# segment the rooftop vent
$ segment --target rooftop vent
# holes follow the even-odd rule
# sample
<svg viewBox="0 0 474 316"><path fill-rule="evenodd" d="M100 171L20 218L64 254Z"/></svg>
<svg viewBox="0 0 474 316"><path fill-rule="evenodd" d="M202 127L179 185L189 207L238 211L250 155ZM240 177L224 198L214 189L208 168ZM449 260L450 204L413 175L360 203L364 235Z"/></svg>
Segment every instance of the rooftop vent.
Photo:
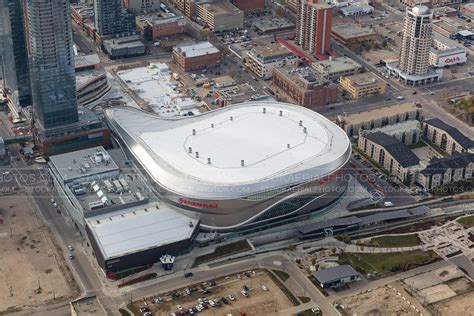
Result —
<svg viewBox="0 0 474 316"><path fill-rule="evenodd" d="M189 227L194 227L194 225L192 221L189 221L189 225L188 223Z"/></svg>
<svg viewBox="0 0 474 316"><path fill-rule="evenodd" d="M266 108L264 106L263 111L264 115L266 112Z"/></svg>
<svg viewBox="0 0 474 316"><path fill-rule="evenodd" d="M288 142L287 146L288 150L290 148L290 144Z"/></svg>
<svg viewBox="0 0 474 316"><path fill-rule="evenodd" d="M192 131L192 135L196 135L196 130L194 128Z"/></svg>
<svg viewBox="0 0 474 316"><path fill-rule="evenodd" d="M230 116L230 121L233 121L233 116Z"/></svg>
<svg viewBox="0 0 474 316"><path fill-rule="evenodd" d="M212 122L211 127L212 128L214 128L214 124Z"/></svg>
<svg viewBox="0 0 474 316"><path fill-rule="evenodd" d="M195 152L195 157L198 158L199 158L199 152Z"/></svg>
<svg viewBox="0 0 474 316"><path fill-rule="evenodd" d="M241 160L241 166L244 167L245 165L245 164L244 160Z"/></svg>
<svg viewBox="0 0 474 316"><path fill-rule="evenodd" d="M305 126L303 129L304 134L305 133L307 133L307 128Z"/></svg>
<svg viewBox="0 0 474 316"><path fill-rule="evenodd" d="M211 158L207 158L207 162L210 166L211 162Z"/></svg>
<svg viewBox="0 0 474 316"><path fill-rule="evenodd" d="M282 116L283 115L283 111L280 110L279 112L279 116Z"/></svg>
<svg viewBox="0 0 474 316"><path fill-rule="evenodd" d="M188 153L192 153L192 147L188 147Z"/></svg>
<svg viewBox="0 0 474 316"><path fill-rule="evenodd" d="M301 119L299 122L299 126L302 126L303 123Z"/></svg>

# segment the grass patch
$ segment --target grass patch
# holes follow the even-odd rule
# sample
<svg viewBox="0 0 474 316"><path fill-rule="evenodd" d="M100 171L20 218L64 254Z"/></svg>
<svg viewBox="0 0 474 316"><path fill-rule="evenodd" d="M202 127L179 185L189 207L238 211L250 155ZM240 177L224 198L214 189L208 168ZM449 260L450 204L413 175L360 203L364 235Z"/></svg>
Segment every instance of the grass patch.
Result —
<svg viewBox="0 0 474 316"><path fill-rule="evenodd" d="M196 258L192 266L195 267L203 263L207 262L227 256L241 252L248 251L252 249L246 240L242 240L236 242L216 247L213 253L203 255Z"/></svg>
<svg viewBox="0 0 474 316"><path fill-rule="evenodd" d="M131 316L129 312L127 310L123 309L119 309L120 314L123 316Z"/></svg>
<svg viewBox="0 0 474 316"><path fill-rule="evenodd" d="M409 149L413 149L420 148L428 146L424 141L420 140L416 143L408 146Z"/></svg>
<svg viewBox="0 0 474 316"><path fill-rule="evenodd" d="M449 154L441 149L440 147L430 141L430 140L423 138L423 141L431 147L441 155L444 157L449 157Z"/></svg>
<svg viewBox="0 0 474 316"><path fill-rule="evenodd" d="M280 289L287 297L293 305L293 306L297 306L301 304L300 303L298 300L288 289L282 282L281 280L272 273L268 271L267 270L268 274L272 280ZM274 272L279 270L272 270Z"/></svg>
<svg viewBox="0 0 474 316"><path fill-rule="evenodd" d="M273 270L275 269L271 270L284 282L289 278L289 274L283 271L279 270Z"/></svg>
<svg viewBox="0 0 474 316"><path fill-rule="evenodd" d="M389 236L384 236L373 238L369 241L370 246L385 247L389 248L392 247L406 247L417 246L421 244L421 242L417 235L411 235Z"/></svg>
<svg viewBox="0 0 474 316"><path fill-rule="evenodd" d="M298 297L300 301L304 304L309 302L310 301L312 300L308 297L302 296L300 298L300 296Z"/></svg>
<svg viewBox="0 0 474 316"><path fill-rule="evenodd" d="M474 226L474 215L472 215L470 216L464 217L457 220L458 223L462 224L465 228L469 228Z"/></svg>
<svg viewBox="0 0 474 316"><path fill-rule="evenodd" d="M474 180L472 179L465 181L461 181L455 182L445 185L433 189L431 193L436 197L446 197L462 193L471 192L472 192L474 185Z"/></svg>
<svg viewBox="0 0 474 316"><path fill-rule="evenodd" d="M433 251L425 252L418 250L416 251L392 253L343 253L338 260L339 264L350 264L357 270L365 275L369 273L376 272L380 275L384 275L389 273L405 271L434 262L439 258Z"/></svg>

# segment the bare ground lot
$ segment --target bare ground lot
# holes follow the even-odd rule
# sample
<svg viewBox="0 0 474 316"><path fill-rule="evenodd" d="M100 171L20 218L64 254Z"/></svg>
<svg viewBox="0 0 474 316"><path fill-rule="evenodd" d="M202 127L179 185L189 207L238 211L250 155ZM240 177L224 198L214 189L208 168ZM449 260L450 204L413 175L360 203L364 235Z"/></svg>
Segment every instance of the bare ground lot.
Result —
<svg viewBox="0 0 474 316"><path fill-rule="evenodd" d="M64 260L60 250L54 240L47 227L41 223L28 199L19 195L11 195L7 196L0 196L0 218L4 219L0 223L0 315L4 311L12 311L21 309L25 307L34 306L66 300L74 296L78 290L77 286Z"/></svg>
<svg viewBox="0 0 474 316"><path fill-rule="evenodd" d="M217 285L208 289L212 292L205 295L198 285L193 285L189 287L196 287L200 290L176 300L171 300L169 296L161 293L159 296L164 299L164 303L154 304L149 300L147 300L148 307L155 315L164 316L177 311L177 305L181 305L186 310L198 304L198 298L207 297L209 300L224 297L228 300L228 295L231 294L235 297L235 301L230 301L228 305L220 303L220 307L211 307L199 313L199 315L225 315L230 314L237 315L244 310L246 315L274 315L277 311L285 309L293 306L289 300L268 275L268 272L261 270L256 270L256 275L249 278L243 276L240 280L235 274L227 278L215 279ZM249 297L245 297L240 293L245 284L250 290ZM132 311L137 311L144 303L142 301L133 303ZM266 286L268 290L264 292L262 285ZM183 293L183 288L179 290Z"/></svg>
<svg viewBox="0 0 474 316"><path fill-rule="evenodd" d="M369 292L348 297L337 302L345 307L343 315L373 316L394 315L420 315L413 309L412 309L408 303L392 289L388 287L381 287Z"/></svg>
<svg viewBox="0 0 474 316"><path fill-rule="evenodd" d="M377 49L379 50L374 50L366 51L362 52L362 56L364 59L368 59L372 64L376 64L380 62L380 60L382 60L388 58L398 58L398 52L392 51L388 49Z"/></svg>
<svg viewBox="0 0 474 316"><path fill-rule="evenodd" d="M474 292L471 292L448 299L437 303L432 305L433 310L438 311L438 315L457 315L470 316L474 315Z"/></svg>

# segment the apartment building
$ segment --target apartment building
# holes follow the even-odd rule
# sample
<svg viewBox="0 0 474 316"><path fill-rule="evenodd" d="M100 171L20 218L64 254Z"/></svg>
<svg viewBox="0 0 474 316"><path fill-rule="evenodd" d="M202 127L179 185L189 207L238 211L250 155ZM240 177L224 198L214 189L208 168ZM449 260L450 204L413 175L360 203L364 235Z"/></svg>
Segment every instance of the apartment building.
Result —
<svg viewBox="0 0 474 316"><path fill-rule="evenodd" d="M339 116L337 119L338 124L344 129L348 136L354 136L359 135L360 129L369 130L412 120L421 120L422 116L421 109L412 103L403 103L382 108L353 114L345 116Z"/></svg>
<svg viewBox="0 0 474 316"><path fill-rule="evenodd" d="M319 2L316 0L300 0L298 4L297 17L296 42L305 49L310 51L317 57L322 57L320 59L324 59L323 56L328 55L330 52L331 46L330 41L332 21L333 11L332 7L323 2Z"/></svg>
<svg viewBox="0 0 474 316"><path fill-rule="evenodd" d="M125 8L135 14L145 13L149 13L160 9L160 0L124 0L123 3Z"/></svg>
<svg viewBox="0 0 474 316"><path fill-rule="evenodd" d="M389 174L397 178L400 182L408 184L414 182L419 163L419 158L404 144L396 138L381 132L376 132L366 133L362 132L359 136L358 143L358 148L364 152L368 156L376 162L383 168L389 172Z"/></svg>
<svg viewBox="0 0 474 316"><path fill-rule="evenodd" d="M148 15L143 15L136 18L136 25L137 31L141 36L141 38L147 40L152 41L156 41L163 37L184 33L186 30L186 19L182 16L171 16L160 14L150 14Z"/></svg>
<svg viewBox="0 0 474 316"><path fill-rule="evenodd" d="M374 42L375 44L377 33L372 29L367 27L363 27L351 24L345 24L341 25L333 26L331 34L334 39L340 43L352 49L360 48L363 46L370 47Z"/></svg>
<svg viewBox="0 0 474 316"><path fill-rule="evenodd" d="M436 157L430 160L428 165L424 169L420 171L417 177L417 182L426 190L432 190L440 186L449 184L460 181L466 181L472 178L474 173L474 154L472 153L453 154L451 157L439 158Z"/></svg>
<svg viewBox="0 0 474 316"><path fill-rule="evenodd" d="M422 124L423 136L428 140L439 147L442 150L450 154L468 152L474 152L474 141L467 137L454 127L445 123L438 118L431 118L425 120Z"/></svg>
<svg viewBox="0 0 474 316"><path fill-rule="evenodd" d="M254 73L258 77L264 79L271 79L273 72L274 67L282 67L289 64L293 64L296 60L296 56L285 47L278 43L270 44L269 45L256 47L249 51L245 60L245 65L250 72Z"/></svg>

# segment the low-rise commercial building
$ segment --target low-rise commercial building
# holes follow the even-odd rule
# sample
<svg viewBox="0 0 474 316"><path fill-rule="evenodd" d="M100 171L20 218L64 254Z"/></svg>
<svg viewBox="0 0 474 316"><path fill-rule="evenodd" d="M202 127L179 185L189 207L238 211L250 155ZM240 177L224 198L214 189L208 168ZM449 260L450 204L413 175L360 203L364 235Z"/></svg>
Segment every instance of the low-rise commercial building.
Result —
<svg viewBox="0 0 474 316"><path fill-rule="evenodd" d="M370 130L410 120L421 120L422 116L420 107L419 109L416 105L412 103L403 103L378 109L357 113L345 116L340 116L336 119L340 126L344 129L348 136L355 136L359 134L360 129L366 130Z"/></svg>
<svg viewBox="0 0 474 316"><path fill-rule="evenodd" d="M314 277L317 283L323 288L338 288L350 283L361 280L359 273L350 265L341 265L333 267L321 270L314 273Z"/></svg>
<svg viewBox="0 0 474 316"><path fill-rule="evenodd" d="M418 173L417 180L418 184L422 186L426 190L431 190L437 187L460 181L465 181L470 179L473 177L474 169L474 153L463 153L461 154L455 154L451 157L439 158L433 158L425 168Z"/></svg>
<svg viewBox="0 0 474 316"><path fill-rule="evenodd" d="M336 102L338 90L335 84L331 83L319 76L313 69L307 67L305 68L279 67L273 69L273 84L281 90L295 103L299 105L311 108L313 107L325 105Z"/></svg>
<svg viewBox="0 0 474 316"><path fill-rule="evenodd" d="M345 91L350 95L352 99L360 99L369 96L379 94L384 94L386 90L386 83L373 73L371 71L366 73L357 74L350 76L344 76L340 78L340 85L344 91Z"/></svg>
<svg viewBox="0 0 474 316"><path fill-rule="evenodd" d="M141 36L142 39L152 41L157 41L162 37L166 37L178 34L183 34L186 30L186 21L183 16L175 16L159 14L150 14L137 17L136 22L137 31Z"/></svg>
<svg viewBox="0 0 474 316"><path fill-rule="evenodd" d="M353 5L341 8L340 11L344 16L356 16L372 14L374 11L374 7L371 6L367 4L364 4L360 3L362 4Z"/></svg>
<svg viewBox="0 0 474 316"><path fill-rule="evenodd" d="M442 150L450 154L468 152L474 152L474 141L467 137L454 127L445 123L438 118L430 118L423 121L422 126L423 132L423 136L428 140L439 147Z"/></svg>
<svg viewBox="0 0 474 316"><path fill-rule="evenodd" d="M326 79L339 81L341 76L349 76L360 73L363 69L363 66L346 56L341 56L343 57L330 58L326 60L313 62L311 66L315 71L321 75Z"/></svg>
<svg viewBox="0 0 474 316"><path fill-rule="evenodd" d="M220 51L214 46L209 42L200 42L196 43L176 45L173 49L173 61L184 71L190 71L200 69L217 67L220 63Z"/></svg>
<svg viewBox="0 0 474 316"><path fill-rule="evenodd" d="M105 40L103 41L103 45L104 49L111 59L114 59L128 57L137 56L145 54L145 45L140 41L140 37L137 35L130 36L126 36L124 37Z"/></svg>
<svg viewBox="0 0 474 316"><path fill-rule="evenodd" d="M296 60L296 56L285 47L278 43L274 43L269 45L257 47L248 52L245 61L245 65L249 71L250 71L260 78L267 79L271 79L274 67L282 67L286 65L291 63Z"/></svg>
<svg viewBox="0 0 474 316"><path fill-rule="evenodd" d="M346 46L352 49L359 48L363 46L368 47L375 43L377 34L375 31L370 28L366 27L362 27L352 24L345 24L341 25L333 26L331 33L333 39Z"/></svg>
<svg viewBox="0 0 474 316"><path fill-rule="evenodd" d="M237 29L237 28L242 29L244 22L244 12L238 9L227 0L194 0L195 6L195 10L197 17L201 19L213 32Z"/></svg>
<svg viewBox="0 0 474 316"><path fill-rule="evenodd" d="M361 130L360 132L368 133L373 132L381 132L393 137L399 140L403 143L408 146L415 144L420 140L421 134L421 123L417 120L410 120L404 122L393 124L395 125L390 125L365 131Z"/></svg>
<svg viewBox="0 0 474 316"><path fill-rule="evenodd" d="M395 177L400 181L404 183L410 183L415 180L416 170L419 163L419 158L404 144L396 138L381 132L363 132L359 134L358 144L358 148L364 152L368 156L376 162L383 168L389 172L389 174Z"/></svg>
<svg viewBox="0 0 474 316"><path fill-rule="evenodd" d="M430 51L429 60L431 65L435 67L442 67L465 63L467 60L467 56L465 48L461 46L456 42L448 38L437 33L433 33L433 46Z"/></svg>

